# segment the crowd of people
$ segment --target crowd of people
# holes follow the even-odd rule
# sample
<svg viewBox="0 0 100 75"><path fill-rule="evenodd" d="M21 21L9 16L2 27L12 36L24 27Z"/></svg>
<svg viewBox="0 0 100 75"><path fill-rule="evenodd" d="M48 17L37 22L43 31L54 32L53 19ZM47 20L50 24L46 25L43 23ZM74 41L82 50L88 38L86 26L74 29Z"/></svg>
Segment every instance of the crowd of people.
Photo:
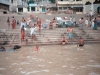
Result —
<svg viewBox="0 0 100 75"><path fill-rule="evenodd" d="M41 34L42 22L42 20L38 17L37 16L35 17L32 15L30 15L30 17L26 19L23 17L22 17L20 29L21 29L21 42L26 41L26 45L28 42L28 35L26 33L27 29L30 29L30 34L32 38L32 42L34 40L36 40L36 33L38 30L39 34ZM86 16L85 18L82 17L78 20L80 21L76 21L75 17L70 16L70 18L66 17L62 18L65 20L71 20L69 21L73 22L73 26L76 26L78 22L79 28L79 29L83 30L83 27L89 28L87 27L93 27L94 30L97 30L98 28L99 25L100 27L100 16L96 17L98 18L93 17L93 15L88 15L90 16ZM61 44L64 45L69 42L72 41L73 37L73 27L71 26L67 28L67 32L69 33L68 37L69 35L69 39L66 39L66 37L63 37L61 41ZM20 23L17 21L16 20L14 17L13 15L11 23L8 16L7 22L8 26L8 30L10 27L10 23L12 25L12 29L16 29L16 25ZM50 21L49 25L49 29L53 29L56 28L56 24L57 20L55 17ZM78 42L80 47L80 45L83 46L84 45L84 41L82 37L81 37ZM33 24L32 21L34 18L36 22Z"/></svg>

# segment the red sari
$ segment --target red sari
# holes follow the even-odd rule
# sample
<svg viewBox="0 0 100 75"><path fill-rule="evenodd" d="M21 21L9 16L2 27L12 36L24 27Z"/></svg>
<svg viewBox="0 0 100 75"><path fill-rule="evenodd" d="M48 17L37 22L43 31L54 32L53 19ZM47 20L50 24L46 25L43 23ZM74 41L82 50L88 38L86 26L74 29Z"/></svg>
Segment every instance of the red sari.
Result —
<svg viewBox="0 0 100 75"><path fill-rule="evenodd" d="M21 39L24 40L25 36L25 30L23 29L21 29Z"/></svg>
<svg viewBox="0 0 100 75"><path fill-rule="evenodd" d="M14 18L12 18L12 29L16 29L16 22Z"/></svg>
<svg viewBox="0 0 100 75"><path fill-rule="evenodd" d="M36 46L35 51L38 51L39 50L39 46Z"/></svg>

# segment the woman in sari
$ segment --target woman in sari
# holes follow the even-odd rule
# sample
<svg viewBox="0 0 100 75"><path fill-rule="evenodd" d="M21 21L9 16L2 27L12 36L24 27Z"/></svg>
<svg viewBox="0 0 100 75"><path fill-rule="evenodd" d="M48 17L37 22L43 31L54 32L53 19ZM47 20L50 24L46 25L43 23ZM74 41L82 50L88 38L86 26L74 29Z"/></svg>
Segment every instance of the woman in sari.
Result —
<svg viewBox="0 0 100 75"><path fill-rule="evenodd" d="M16 21L13 15L12 20L12 29L16 29Z"/></svg>
<svg viewBox="0 0 100 75"><path fill-rule="evenodd" d="M23 42L25 37L25 35L24 24L21 29L21 42Z"/></svg>
<svg viewBox="0 0 100 75"><path fill-rule="evenodd" d="M95 17L94 22L93 30L97 30L97 21Z"/></svg>

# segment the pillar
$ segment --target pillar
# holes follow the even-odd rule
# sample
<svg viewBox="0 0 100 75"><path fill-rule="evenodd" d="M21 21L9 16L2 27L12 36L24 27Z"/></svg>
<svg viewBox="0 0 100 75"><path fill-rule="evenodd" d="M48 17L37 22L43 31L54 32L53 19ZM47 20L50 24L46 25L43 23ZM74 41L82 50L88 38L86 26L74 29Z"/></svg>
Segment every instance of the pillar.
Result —
<svg viewBox="0 0 100 75"><path fill-rule="evenodd" d="M29 10L31 13L31 7L28 8L30 8Z"/></svg>
<svg viewBox="0 0 100 75"><path fill-rule="evenodd" d="M85 4L85 0L83 0L83 13L86 14L86 9Z"/></svg>
<svg viewBox="0 0 100 75"><path fill-rule="evenodd" d="M93 0L92 0L91 7L92 12L94 15L94 7Z"/></svg>

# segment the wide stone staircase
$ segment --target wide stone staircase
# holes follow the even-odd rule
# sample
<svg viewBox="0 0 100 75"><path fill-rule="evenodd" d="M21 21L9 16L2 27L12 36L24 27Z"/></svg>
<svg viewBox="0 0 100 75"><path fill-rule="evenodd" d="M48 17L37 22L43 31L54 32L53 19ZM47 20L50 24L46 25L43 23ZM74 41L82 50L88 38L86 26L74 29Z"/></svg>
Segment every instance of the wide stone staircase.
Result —
<svg viewBox="0 0 100 75"><path fill-rule="evenodd" d="M40 35L38 31L36 34L36 40L32 40L30 34L30 30L27 30L26 33L28 36L28 45L59 45L61 44L61 40L63 36L67 37L65 38L68 39L68 33L66 28L57 28L53 29L42 29ZM75 28L77 27L73 28L74 32L73 35L74 33L73 41L67 43L67 45L76 44L77 44L77 42L79 38L79 37L83 37L84 41L85 39L85 44L93 44L100 43L100 30L94 30L91 28L84 28L84 30L79 30L79 28ZM2 43L6 42L9 44L3 46L7 46L20 45L25 46L26 44L25 40L24 42L21 42L20 37L21 39L20 30L21 29L9 30L1 29L0 32L0 42Z"/></svg>

